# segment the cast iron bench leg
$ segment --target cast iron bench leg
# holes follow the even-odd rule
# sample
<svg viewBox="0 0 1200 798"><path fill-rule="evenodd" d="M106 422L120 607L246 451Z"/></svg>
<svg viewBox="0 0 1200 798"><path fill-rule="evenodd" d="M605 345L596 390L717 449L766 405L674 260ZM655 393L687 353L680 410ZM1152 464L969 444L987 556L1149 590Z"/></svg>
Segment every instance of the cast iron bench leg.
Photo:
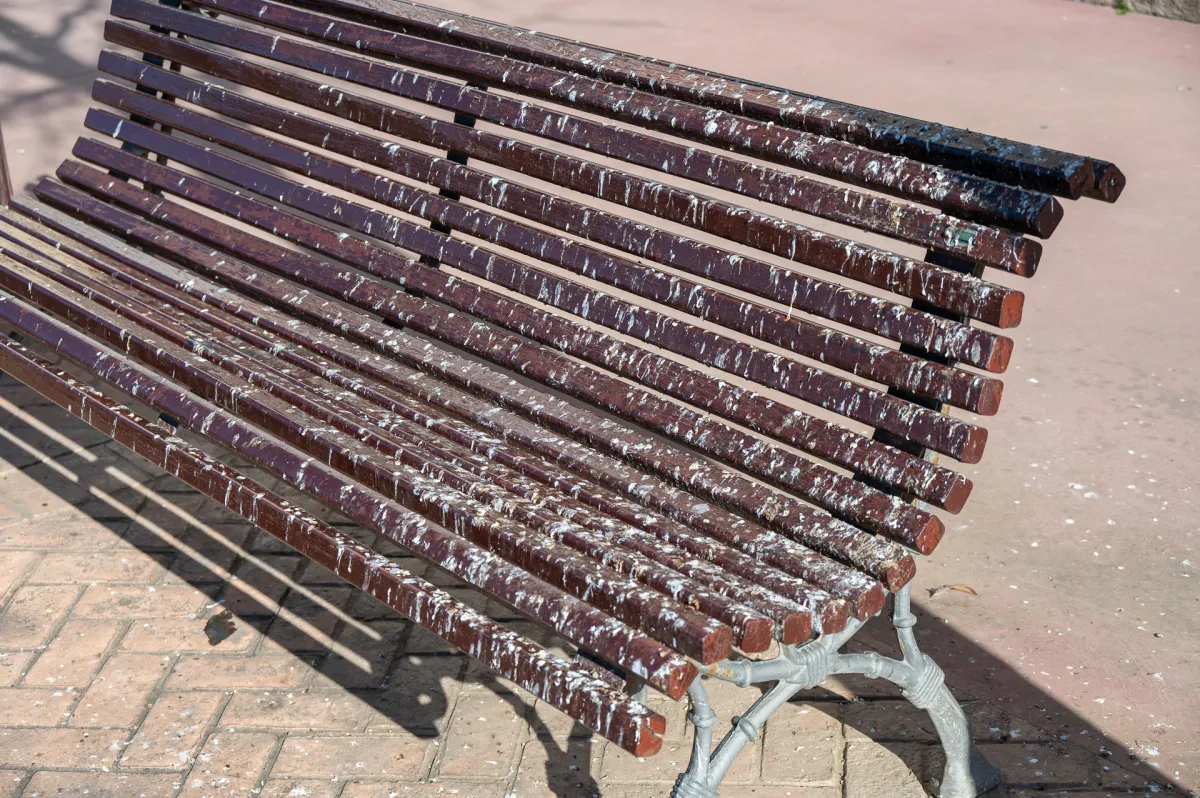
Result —
<svg viewBox="0 0 1200 798"><path fill-rule="evenodd" d="M839 650L863 624L854 620L842 633L822 637L802 647L786 647L778 658L761 662L729 661L711 667L711 675L743 686L772 681L777 681L744 715L733 719L734 727L710 756L713 726L717 720L700 679L688 690L692 708L688 718L696 728L692 756L687 770L678 778L671 798L718 798L717 788L739 751L756 737L769 717L801 690L820 684L831 674L848 673L889 680L901 687L905 697L915 706L928 712L937 730L945 753L946 765L938 789L938 798L976 798L999 784L999 772L974 746L965 714L945 683L943 672L931 658L919 651L913 631L916 621L910 607L910 590L907 586L895 594L893 619L903 656L900 661L874 653L838 654Z"/></svg>

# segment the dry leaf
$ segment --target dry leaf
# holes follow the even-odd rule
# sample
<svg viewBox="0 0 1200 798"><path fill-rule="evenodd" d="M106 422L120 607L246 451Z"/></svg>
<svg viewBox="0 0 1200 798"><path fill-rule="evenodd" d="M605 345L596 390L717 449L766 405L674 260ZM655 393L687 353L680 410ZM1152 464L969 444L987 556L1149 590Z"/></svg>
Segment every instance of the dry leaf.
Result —
<svg viewBox="0 0 1200 798"><path fill-rule="evenodd" d="M968 594L974 596L978 595L976 591L968 585L962 584L954 584L950 585L944 585L934 589L929 590L930 598L934 599L950 591L956 591Z"/></svg>

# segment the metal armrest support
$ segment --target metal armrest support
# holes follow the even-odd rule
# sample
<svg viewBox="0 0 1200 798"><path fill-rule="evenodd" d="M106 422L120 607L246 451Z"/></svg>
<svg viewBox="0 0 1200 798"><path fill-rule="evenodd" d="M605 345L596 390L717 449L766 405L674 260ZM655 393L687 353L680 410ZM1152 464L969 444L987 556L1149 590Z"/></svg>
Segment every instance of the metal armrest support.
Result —
<svg viewBox="0 0 1200 798"><path fill-rule="evenodd" d="M732 719L733 727L714 751L712 747L712 728L717 721L700 678L688 689L692 707L689 718L695 729L692 757L687 770L678 777L671 798L717 798L720 783L745 745L755 740L768 719L800 691L820 684L831 674L851 673L889 680L902 688L904 697L915 706L928 712L937 730L946 756L946 765L938 790L938 798L975 798L999 784L999 773L972 743L965 714L945 684L943 672L931 658L919 651L913 631L916 621L911 609L909 587L895 593L893 619L904 659L887 658L874 652L847 654L837 653L864 624L854 620L840 633L821 637L802 646L785 646L779 657L762 662L726 661L712 666L707 675L743 686L775 682L743 715Z"/></svg>

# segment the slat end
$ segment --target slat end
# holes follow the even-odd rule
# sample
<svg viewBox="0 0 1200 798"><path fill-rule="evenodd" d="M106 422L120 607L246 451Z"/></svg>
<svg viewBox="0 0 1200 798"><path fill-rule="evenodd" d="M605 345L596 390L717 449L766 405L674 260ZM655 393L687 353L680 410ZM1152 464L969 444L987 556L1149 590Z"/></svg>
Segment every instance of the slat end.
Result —
<svg viewBox="0 0 1200 798"><path fill-rule="evenodd" d="M820 617L820 634L831 634L844 630L849 620L850 610L847 602L840 599L834 599L825 603L821 610Z"/></svg>
<svg viewBox="0 0 1200 798"><path fill-rule="evenodd" d="M948 512L955 514L961 512L973 489L973 484L968 478L956 473L956 477L952 483L949 490L941 502L940 507Z"/></svg>
<svg viewBox="0 0 1200 798"><path fill-rule="evenodd" d="M931 554L944 536L945 532L945 526L937 517L931 516L929 522L914 541L914 546L918 552L924 555Z"/></svg>
<svg viewBox="0 0 1200 798"><path fill-rule="evenodd" d="M1048 196L1033 223L1033 233L1042 238L1048 238L1056 230L1064 215L1064 209L1062 204L1056 197Z"/></svg>
<svg viewBox="0 0 1200 798"><path fill-rule="evenodd" d="M963 445L956 459L965 464L975 464L981 461L988 437L988 433L986 429L976 426L972 426ZM981 415L994 415L997 409L993 408L990 414L979 411ZM999 393L995 398L997 408L999 401Z"/></svg>
<svg viewBox="0 0 1200 798"><path fill-rule="evenodd" d="M1008 367L1014 348L1014 343L1012 339L1004 336L996 336L993 342L991 350L983 368L993 373L1003 373ZM999 389L1002 390L1002 384Z"/></svg>
<svg viewBox="0 0 1200 798"><path fill-rule="evenodd" d="M1043 245L1039 241L1026 237L1020 237L1014 242L1013 251L1012 272L1023 277L1032 277L1037 271L1044 249Z"/></svg>
<svg viewBox="0 0 1200 798"><path fill-rule="evenodd" d="M808 641L813 635L814 627L812 614L808 612L797 612L787 616L779 626L780 642L789 645L794 645Z"/></svg>
<svg viewBox="0 0 1200 798"><path fill-rule="evenodd" d="M1019 325L1023 317L1024 293L1017 291L1013 291L1006 294L1001 304L999 317L996 325L1002 329L1010 329Z"/></svg>
<svg viewBox="0 0 1200 798"><path fill-rule="evenodd" d="M1003 393L1003 380L993 379L981 380L982 384L974 411L980 415L989 416L995 415L998 411ZM1002 371L1003 369L992 369L989 365L989 370ZM1007 358L1004 358L1004 365L1007 366ZM973 440L976 435L972 435ZM982 443L978 444L982 447Z"/></svg>
<svg viewBox="0 0 1200 798"><path fill-rule="evenodd" d="M742 626L738 641L738 648L746 653L759 653L767 650L771 645L775 636L775 622L768 618L748 619Z"/></svg>
<svg viewBox="0 0 1200 798"><path fill-rule="evenodd" d="M1097 199L1110 203L1115 202L1122 193L1126 184L1126 175L1114 164L1106 163L1102 167L1098 163L1099 173L1095 175L1091 186L1084 191L1084 196Z"/></svg>

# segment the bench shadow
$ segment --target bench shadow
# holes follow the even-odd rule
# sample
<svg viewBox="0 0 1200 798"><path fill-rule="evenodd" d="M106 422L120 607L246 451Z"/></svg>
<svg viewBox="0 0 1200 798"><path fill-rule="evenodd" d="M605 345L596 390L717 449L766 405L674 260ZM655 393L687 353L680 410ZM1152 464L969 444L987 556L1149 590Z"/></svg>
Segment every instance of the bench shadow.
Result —
<svg viewBox="0 0 1200 798"><path fill-rule="evenodd" d="M533 708L533 700L439 640L174 479L107 445L108 439L4 375L0 379L0 461L19 468L47 489L165 566L168 582L192 585L210 598L204 630L213 655L268 649L295 655L316 670L314 686L335 684L371 709L369 728L399 727L419 739L445 738L447 722L461 696L472 690L497 697L531 725L525 746L541 745L545 774L518 773L559 798L585 798L602 795L593 760L602 744L577 725L550 723ZM919 642L940 663L952 688L960 687L954 671L968 667L985 674L987 689L955 690L972 721L975 738L997 764L1014 761L1013 748L1039 747L1045 757L1090 755L1106 763L1104 782L1009 776L1008 788L1066 795L1090 791L1189 794L1142 759L941 620L935 612L916 603ZM882 681L842 676L793 700L833 715L863 737L886 746L920 776L928 789L942 767L924 715L902 714L904 724L887 721L908 711L895 687ZM478 609L548 644L550 636L433 569L426 576ZM897 656L890 625L877 618L850 645ZM424 566L392 544L372 538L363 540L420 574ZM361 528L341 522L331 511L307 505L347 534L361 537ZM275 482L262 473L247 473L274 490ZM513 753L514 771L524 752ZM291 501L297 494L280 490Z"/></svg>

